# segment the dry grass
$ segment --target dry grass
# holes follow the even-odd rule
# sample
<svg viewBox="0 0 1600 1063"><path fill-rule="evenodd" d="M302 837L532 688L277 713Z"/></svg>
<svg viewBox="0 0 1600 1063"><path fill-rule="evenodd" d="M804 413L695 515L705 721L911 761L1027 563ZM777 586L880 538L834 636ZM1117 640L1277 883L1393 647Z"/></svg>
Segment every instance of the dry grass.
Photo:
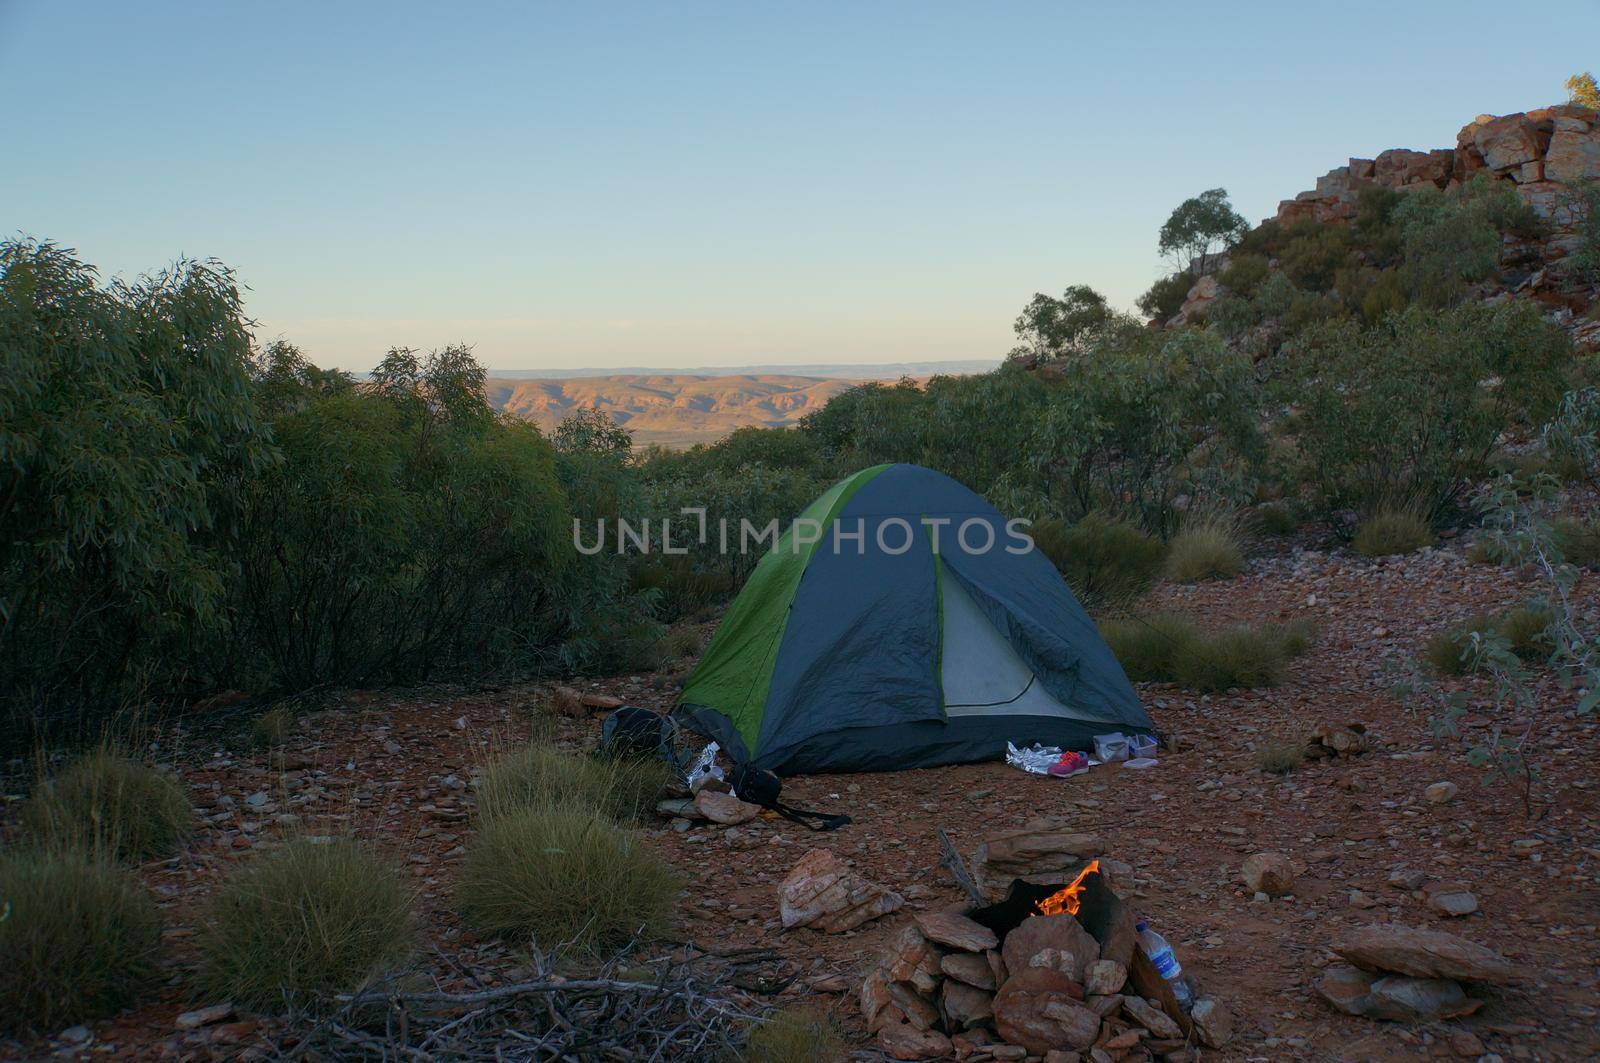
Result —
<svg viewBox="0 0 1600 1063"><path fill-rule="evenodd" d="M1361 554L1371 557L1396 555L1410 553L1433 544L1435 540L1430 522L1410 509L1382 510L1363 521L1355 534L1352 545Z"/></svg>
<svg viewBox="0 0 1600 1063"><path fill-rule="evenodd" d="M1241 625L1214 631L1204 631L1186 617L1168 613L1102 622L1101 632L1131 680L1169 682L1202 692L1271 686L1280 682L1288 660L1304 652L1310 643L1310 632L1301 626Z"/></svg>
<svg viewBox="0 0 1600 1063"><path fill-rule="evenodd" d="M1271 502L1260 505L1251 512L1249 519L1249 527L1254 534L1262 536L1290 536L1297 530L1298 524L1288 506L1281 502Z"/></svg>
<svg viewBox="0 0 1600 1063"><path fill-rule="evenodd" d="M748 1036L742 1058L746 1063L832 1063L845 1057L846 1047L837 1027L826 1015L814 1008L792 1006L775 1012L753 1027Z"/></svg>
<svg viewBox="0 0 1600 1063"><path fill-rule="evenodd" d="M295 713L288 706L280 706L259 715L251 723L251 741L258 748L268 749L282 746L292 732L296 721Z"/></svg>
<svg viewBox="0 0 1600 1063"><path fill-rule="evenodd" d="M412 894L396 866L350 839L321 844L303 838L257 856L234 872L213 897L196 943L200 956L194 984L210 1000L230 1000L260 1009L307 1004L326 994L352 991L403 962L413 950Z"/></svg>
<svg viewBox="0 0 1600 1063"><path fill-rule="evenodd" d="M1305 742L1288 739L1273 739L1265 742L1257 749L1256 758L1258 767L1263 771L1274 774L1286 774L1296 769L1303 763L1305 755Z"/></svg>
<svg viewBox="0 0 1600 1063"><path fill-rule="evenodd" d="M476 796L480 816L486 821L517 813L530 807L566 802L591 807L620 823L636 822L649 815L671 777L671 768L655 759L606 759L568 753L544 744L533 743L501 754L487 765L479 781Z"/></svg>
<svg viewBox="0 0 1600 1063"><path fill-rule="evenodd" d="M41 846L16 850L0 858L0 1001L0 1030L55 1032L67 1025L110 1015L130 1004L158 984L161 928L157 906L131 873L85 849Z"/></svg>
<svg viewBox="0 0 1600 1063"><path fill-rule="evenodd" d="M1574 565L1591 569L1600 568L1600 522L1586 521L1570 518L1556 520L1553 528L1555 540L1564 560Z"/></svg>
<svg viewBox="0 0 1600 1063"><path fill-rule="evenodd" d="M1236 522L1228 517L1210 516L1185 527L1169 541L1167 548L1167 575L1175 581L1189 583L1210 579L1225 579L1237 576L1244 566L1244 551Z"/></svg>
<svg viewBox="0 0 1600 1063"><path fill-rule="evenodd" d="M72 845L108 852L119 859L136 862L173 853L192 829L192 811L182 782L106 748L77 759L53 777L41 783L24 808L24 822L34 839L58 846Z"/></svg>
<svg viewBox="0 0 1600 1063"><path fill-rule="evenodd" d="M458 885L462 917L480 933L527 942L530 937L543 948L568 944L597 952L622 946L636 938L651 938L666 930L682 883L674 870L631 831L620 827L598 809L568 803L529 807L485 820L469 846Z"/></svg>

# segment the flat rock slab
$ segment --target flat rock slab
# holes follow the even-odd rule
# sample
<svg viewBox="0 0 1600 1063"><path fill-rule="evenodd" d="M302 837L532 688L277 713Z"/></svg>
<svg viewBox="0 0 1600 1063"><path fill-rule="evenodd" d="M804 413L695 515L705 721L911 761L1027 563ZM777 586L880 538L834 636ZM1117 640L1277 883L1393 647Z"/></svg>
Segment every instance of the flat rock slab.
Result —
<svg viewBox="0 0 1600 1063"><path fill-rule="evenodd" d="M933 1030L920 1030L908 1023L882 1026L877 1033L878 1044L889 1057L900 1060L917 1060L945 1057L951 1052L951 1042L945 1035Z"/></svg>
<svg viewBox="0 0 1600 1063"><path fill-rule="evenodd" d="M761 812L760 806L745 802L731 794L705 790L701 790L693 799L694 807L706 820L725 825L736 825L746 823L758 817Z"/></svg>
<svg viewBox="0 0 1600 1063"><path fill-rule="evenodd" d="M1502 983L1514 979L1518 974L1510 961L1495 951L1445 932L1392 925L1374 925L1351 932L1333 947L1335 952L1358 967L1422 978L1445 978L1475 982Z"/></svg>
<svg viewBox="0 0 1600 1063"><path fill-rule="evenodd" d="M940 971L949 979L954 979L976 988L992 992L998 987L994 970L989 961L985 956L964 952L954 952L940 958Z"/></svg>
<svg viewBox="0 0 1600 1063"><path fill-rule="evenodd" d="M992 930L962 915L952 912L919 912L914 916L914 920L927 938L939 944L968 952L978 953L997 946L999 940Z"/></svg>
<svg viewBox="0 0 1600 1063"><path fill-rule="evenodd" d="M1183 1032L1176 1022L1158 1006L1139 997L1129 995L1124 998L1123 1009L1129 1017L1157 1038L1182 1038Z"/></svg>
<svg viewBox="0 0 1600 1063"><path fill-rule="evenodd" d="M1467 996L1459 983L1451 979L1423 978L1400 975L1378 975L1346 964L1333 964L1325 970L1317 986L1318 994L1335 1009L1347 1014L1394 1021L1426 1021L1472 1015L1483 1003Z"/></svg>

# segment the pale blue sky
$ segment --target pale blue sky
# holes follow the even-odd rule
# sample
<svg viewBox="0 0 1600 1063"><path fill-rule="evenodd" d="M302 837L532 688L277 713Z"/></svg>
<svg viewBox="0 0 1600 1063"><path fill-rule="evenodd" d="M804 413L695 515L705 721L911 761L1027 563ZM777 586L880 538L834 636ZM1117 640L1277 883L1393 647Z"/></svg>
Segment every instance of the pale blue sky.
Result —
<svg viewBox="0 0 1600 1063"><path fill-rule="evenodd" d="M137 273L184 255L219 257L239 270L261 338L289 337L321 364L369 368L387 347L469 341L494 368L882 361L1000 356L1010 344L1010 320L1033 292L1089 282L1125 307L1160 273L1155 231L1177 201L1219 184L1253 221L1351 155L1448 145L1471 117L1555 103L1570 72L1599 67L1594 0L1565 5L1555 19L1532 23L1503 3L1013 4L190 3L0 0L0 230L59 240L108 272Z"/></svg>

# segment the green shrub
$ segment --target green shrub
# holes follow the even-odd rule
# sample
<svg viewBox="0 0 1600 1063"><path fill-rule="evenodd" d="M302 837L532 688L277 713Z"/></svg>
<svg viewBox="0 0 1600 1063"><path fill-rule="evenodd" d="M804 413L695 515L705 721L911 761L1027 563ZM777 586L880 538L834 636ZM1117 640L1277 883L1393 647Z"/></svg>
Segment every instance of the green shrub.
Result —
<svg viewBox="0 0 1600 1063"><path fill-rule="evenodd" d="M1169 612L1102 622L1101 633L1131 680L1169 682L1202 692L1277 685L1288 659L1305 651L1310 642L1309 632L1299 626L1236 626L1213 632L1204 631L1187 618Z"/></svg>
<svg viewBox="0 0 1600 1063"><path fill-rule="evenodd" d="M479 932L526 942L530 936L544 948L567 944L598 952L619 947L639 937L652 937L666 930L681 884L675 871L634 833L622 828L597 809L567 803L529 807L482 821L476 837L469 843L458 886L462 917Z"/></svg>
<svg viewBox="0 0 1600 1063"><path fill-rule="evenodd" d="M1495 623L1493 618L1483 615L1479 615L1436 634L1429 639L1425 649L1425 656L1432 668L1440 674L1458 676L1474 671L1478 665L1476 654L1472 651L1470 636L1475 633L1482 635L1488 634L1494 630Z"/></svg>
<svg viewBox="0 0 1600 1063"><path fill-rule="evenodd" d="M1219 692L1234 688L1253 688L1274 686L1281 682L1284 667L1293 650L1302 644L1302 636L1284 634L1266 629L1242 625L1207 634L1177 649L1171 664L1173 681L1186 688L1202 692Z"/></svg>
<svg viewBox="0 0 1600 1063"><path fill-rule="evenodd" d="M1258 748L1256 756L1258 768L1263 771L1274 774L1287 774L1300 766L1305 759L1304 742L1291 739L1274 739L1265 742Z"/></svg>
<svg viewBox="0 0 1600 1063"><path fill-rule="evenodd" d="M1349 228L1308 220L1292 226L1287 232L1285 242L1279 253L1280 266L1296 286L1306 291L1320 293L1330 289L1339 270L1351 260L1351 237Z"/></svg>
<svg viewBox="0 0 1600 1063"><path fill-rule="evenodd" d="M1180 649L1200 637L1198 629L1189 619L1176 614L1164 613L1106 619L1099 624L1100 632L1129 678L1134 681L1171 682L1173 677L1172 661Z"/></svg>
<svg viewBox="0 0 1600 1063"><path fill-rule="evenodd" d="M294 711L284 705L260 714L251 723L251 741L259 748L275 748L283 745L294 728L296 718Z"/></svg>
<svg viewBox="0 0 1600 1063"><path fill-rule="evenodd" d="M519 813L528 807L554 803L570 803L592 808L621 823L634 822L649 816L671 776L671 768L656 759L633 759L613 760L564 752L547 746L531 744L501 756L487 765L478 783L477 802L480 815L485 821Z"/></svg>
<svg viewBox="0 0 1600 1063"><path fill-rule="evenodd" d="M1512 652L1518 657L1529 661L1547 659L1554 650L1554 642L1550 632L1553 617L1549 610L1539 607L1523 606L1500 615L1495 619L1495 631L1506 640Z"/></svg>
<svg viewBox="0 0 1600 1063"><path fill-rule="evenodd" d="M1187 583L1208 579L1231 578L1243 569L1244 557L1236 522L1229 518L1209 517L1186 526L1167 544L1167 574L1174 580Z"/></svg>
<svg viewBox="0 0 1600 1063"><path fill-rule="evenodd" d="M132 874L82 849L32 846L0 855L0 1001L0 1030L14 1032L33 1031L53 1033L67 1025L107 1016L132 1003L158 984L161 928L156 906Z"/></svg>
<svg viewBox="0 0 1600 1063"><path fill-rule="evenodd" d="M1351 544L1361 554L1371 557L1406 554L1433 544L1435 540L1431 526L1426 519L1414 511L1389 509L1381 511L1361 522Z"/></svg>
<svg viewBox="0 0 1600 1063"><path fill-rule="evenodd" d="M1155 321L1165 322L1179 311L1195 281L1190 273L1184 271L1158 279L1137 301L1138 308Z"/></svg>
<svg viewBox="0 0 1600 1063"><path fill-rule="evenodd" d="M825 1014L813 1008L801 1006L791 1006L772 1013L753 1025L748 1035L742 1059L745 1063L835 1063L846 1055L846 1046L835 1023Z"/></svg>
<svg viewBox="0 0 1600 1063"><path fill-rule="evenodd" d="M1299 527L1288 505L1274 502L1258 506L1250 513L1249 520L1250 528L1256 535L1269 536L1283 536L1292 535Z"/></svg>
<svg viewBox="0 0 1600 1063"><path fill-rule="evenodd" d="M1562 518L1554 522L1554 537L1563 559L1572 564L1587 568L1600 568L1600 522L1587 521L1570 518Z"/></svg>
<svg viewBox="0 0 1600 1063"><path fill-rule="evenodd" d="M1264 255L1245 252L1232 255L1228 267L1218 274L1218 279L1221 284L1238 295L1247 298L1253 295L1270 274L1269 261Z"/></svg>
<svg viewBox="0 0 1600 1063"><path fill-rule="evenodd" d="M258 1009L308 1005L324 995L354 991L405 961L412 952L414 927L410 910L411 894L398 869L351 839L320 844L299 838L276 850L257 855L233 872L212 897L196 943L199 956L194 986L210 1000L229 1000Z"/></svg>
<svg viewBox="0 0 1600 1063"><path fill-rule="evenodd" d="M123 860L136 862L172 854L191 831L193 814L182 781L112 751L101 750L83 756L40 785L24 807L24 820L31 834L41 841L103 850Z"/></svg>
<svg viewBox="0 0 1600 1063"><path fill-rule="evenodd" d="M1062 574L1085 607L1092 610L1130 601L1150 590L1161 570L1165 550L1159 541L1129 524L1092 512L1070 528L1053 519L1035 522L1028 531L1036 546Z"/></svg>
<svg viewBox="0 0 1600 1063"><path fill-rule="evenodd" d="M1569 341L1534 308L1519 302L1493 306L1471 304L1441 312L1412 307L1365 328L1347 320L1314 328L1285 347L1285 374L1275 386L1282 400L1299 405L1288 425L1296 443L1297 478L1309 487L1311 504L1330 516L1349 509L1365 515L1410 500L1428 520L1459 506L1470 487L1481 479L1496 443L1508 429L1542 420L1555 405L1572 355Z"/></svg>

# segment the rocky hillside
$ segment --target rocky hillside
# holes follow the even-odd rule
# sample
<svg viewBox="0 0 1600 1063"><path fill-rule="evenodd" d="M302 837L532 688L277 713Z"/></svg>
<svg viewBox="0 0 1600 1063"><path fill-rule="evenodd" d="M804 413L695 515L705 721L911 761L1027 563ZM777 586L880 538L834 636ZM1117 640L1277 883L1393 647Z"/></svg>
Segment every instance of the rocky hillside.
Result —
<svg viewBox="0 0 1600 1063"><path fill-rule="evenodd" d="M532 421L548 432L578 409L598 409L607 413L631 433L636 443L683 446L715 440L742 426L776 427L789 425L861 381L785 375L742 375L720 376L670 374L666 375L626 375L562 379L489 379L487 389L489 400L497 408Z"/></svg>
<svg viewBox="0 0 1600 1063"><path fill-rule="evenodd" d="M1548 306L1552 315L1568 327L1581 348L1600 349L1600 322L1585 314L1597 295L1596 284L1575 277L1570 265L1582 242L1585 209L1579 192L1584 182L1600 179L1600 113L1572 103L1498 116L1482 114L1459 130L1453 147L1419 150L1395 147L1372 158L1351 158L1317 180L1315 187L1280 203L1275 218L1264 224L1290 230L1309 221L1344 227L1356 223L1363 191L1376 188L1405 193L1458 189L1481 173L1510 189L1544 224L1544 231L1531 238L1507 234L1501 254L1501 278L1474 294L1483 298L1530 297ZM1228 266L1224 258L1194 284L1175 322L1189 321L1221 293L1217 275Z"/></svg>

